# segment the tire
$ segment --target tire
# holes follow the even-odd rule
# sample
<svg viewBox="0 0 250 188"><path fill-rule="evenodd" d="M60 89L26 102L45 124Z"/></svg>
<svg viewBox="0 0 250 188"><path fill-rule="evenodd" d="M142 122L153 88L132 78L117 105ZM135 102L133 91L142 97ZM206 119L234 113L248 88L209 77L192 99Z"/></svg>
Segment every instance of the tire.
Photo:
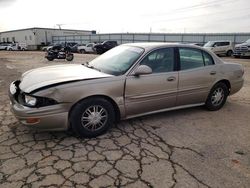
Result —
<svg viewBox="0 0 250 188"><path fill-rule="evenodd" d="M47 57L48 61L53 61L55 59L53 57L49 56Z"/></svg>
<svg viewBox="0 0 250 188"><path fill-rule="evenodd" d="M80 52L81 54L85 54L87 52L83 49L81 49Z"/></svg>
<svg viewBox="0 0 250 188"><path fill-rule="evenodd" d="M224 83L220 82L216 84L215 84L211 90L207 98L205 105L208 110L213 111L220 110L218 109L222 108L226 101L229 94L229 88Z"/></svg>
<svg viewBox="0 0 250 188"><path fill-rule="evenodd" d="M108 130L114 123L115 119L115 114L114 109L112 104L106 100L102 98L96 97L97 98L92 98L81 101L74 106L70 114L69 119L70 124L74 132L78 135L82 137L86 137L90 138L98 136L102 134Z"/></svg>
<svg viewBox="0 0 250 188"><path fill-rule="evenodd" d="M226 54L226 56L231 57L233 53L233 51L232 50L228 50Z"/></svg>
<svg viewBox="0 0 250 188"><path fill-rule="evenodd" d="M66 60L68 61L72 61L74 57L73 54L70 54L66 56Z"/></svg>

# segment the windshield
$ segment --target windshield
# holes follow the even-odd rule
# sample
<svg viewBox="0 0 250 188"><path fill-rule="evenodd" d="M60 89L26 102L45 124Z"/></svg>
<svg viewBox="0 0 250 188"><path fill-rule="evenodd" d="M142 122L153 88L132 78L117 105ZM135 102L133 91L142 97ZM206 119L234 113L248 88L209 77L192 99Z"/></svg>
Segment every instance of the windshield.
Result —
<svg viewBox="0 0 250 188"><path fill-rule="evenodd" d="M210 41L208 42L203 46L206 47L213 47L213 46L215 42Z"/></svg>
<svg viewBox="0 0 250 188"><path fill-rule="evenodd" d="M142 48L129 46L119 46L112 49L95 59L89 63L89 66L96 69L108 74L116 75L116 76L124 74L133 64L140 56L143 52L144 51Z"/></svg>

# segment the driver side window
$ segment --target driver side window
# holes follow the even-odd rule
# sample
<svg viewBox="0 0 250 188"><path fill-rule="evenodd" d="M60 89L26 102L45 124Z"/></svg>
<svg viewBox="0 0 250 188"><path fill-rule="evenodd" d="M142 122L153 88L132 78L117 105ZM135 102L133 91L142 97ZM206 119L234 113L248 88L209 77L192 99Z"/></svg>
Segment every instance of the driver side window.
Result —
<svg viewBox="0 0 250 188"><path fill-rule="evenodd" d="M140 64L149 66L152 70L152 73L159 73L166 72L170 72L174 70L174 49L172 48L167 48L163 49L159 49L152 52L144 58Z"/></svg>

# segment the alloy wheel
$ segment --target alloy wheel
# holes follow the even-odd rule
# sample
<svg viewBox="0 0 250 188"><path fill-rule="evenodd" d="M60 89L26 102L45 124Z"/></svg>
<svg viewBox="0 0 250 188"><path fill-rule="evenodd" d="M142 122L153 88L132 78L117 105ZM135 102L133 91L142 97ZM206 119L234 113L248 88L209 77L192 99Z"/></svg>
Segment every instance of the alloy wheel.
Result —
<svg viewBox="0 0 250 188"><path fill-rule="evenodd" d="M215 89L212 95L211 100L212 104L215 106L219 106L223 101L224 97L224 93L223 89L219 87L220 88Z"/></svg>
<svg viewBox="0 0 250 188"><path fill-rule="evenodd" d="M81 123L83 127L90 131L96 131L102 128L106 123L108 119L108 113L106 109L99 105L95 105L88 107L83 113L81 119Z"/></svg>

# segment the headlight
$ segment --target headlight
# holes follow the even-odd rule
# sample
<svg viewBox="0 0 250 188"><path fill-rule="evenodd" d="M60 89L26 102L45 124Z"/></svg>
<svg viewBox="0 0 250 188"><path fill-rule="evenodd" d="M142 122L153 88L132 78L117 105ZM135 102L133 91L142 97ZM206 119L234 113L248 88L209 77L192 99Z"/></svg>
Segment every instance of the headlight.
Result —
<svg viewBox="0 0 250 188"><path fill-rule="evenodd" d="M24 96L25 102L26 104L30 106L35 106L37 102L37 99L34 97L27 95Z"/></svg>
<svg viewBox="0 0 250 188"><path fill-rule="evenodd" d="M26 94L23 93L20 98L22 99L18 101L20 102L20 103L26 106L31 107L38 107L36 108L41 107L48 106L58 104L58 102L53 99L47 98L48 97L33 96Z"/></svg>

